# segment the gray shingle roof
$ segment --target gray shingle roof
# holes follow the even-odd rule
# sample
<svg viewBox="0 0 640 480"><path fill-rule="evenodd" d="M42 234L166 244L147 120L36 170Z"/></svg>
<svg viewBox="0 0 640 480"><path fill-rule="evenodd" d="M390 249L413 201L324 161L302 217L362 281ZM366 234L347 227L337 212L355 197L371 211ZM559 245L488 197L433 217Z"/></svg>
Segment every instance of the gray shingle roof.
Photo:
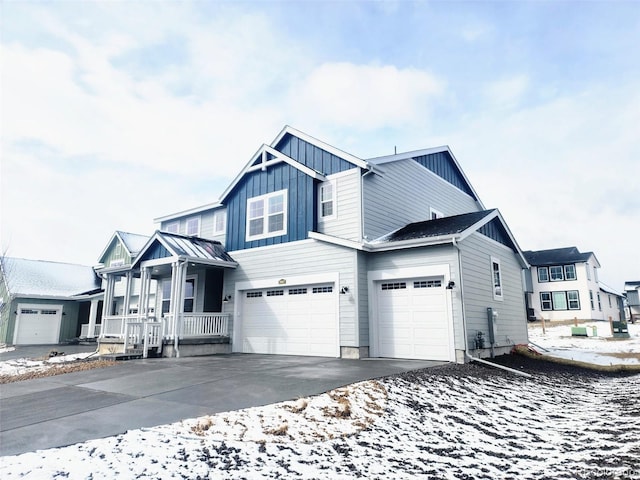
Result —
<svg viewBox="0 0 640 480"><path fill-rule="evenodd" d="M485 211L474 212L419 222L412 223L405 226L378 239L374 243L393 242L423 238L438 237L459 234L463 232L473 225L492 213L495 210L483 210Z"/></svg>
<svg viewBox="0 0 640 480"><path fill-rule="evenodd" d="M554 265L568 263L574 263L587 262L593 254L593 252L580 253L576 246L562 248L536 251L527 251L523 252L525 257L530 264L534 266L541 266Z"/></svg>
<svg viewBox="0 0 640 480"><path fill-rule="evenodd" d="M100 285L100 281L92 267L74 264L46 261L4 257L2 267L3 275L5 275L10 293L15 296L60 297L70 297L98 289Z"/></svg>

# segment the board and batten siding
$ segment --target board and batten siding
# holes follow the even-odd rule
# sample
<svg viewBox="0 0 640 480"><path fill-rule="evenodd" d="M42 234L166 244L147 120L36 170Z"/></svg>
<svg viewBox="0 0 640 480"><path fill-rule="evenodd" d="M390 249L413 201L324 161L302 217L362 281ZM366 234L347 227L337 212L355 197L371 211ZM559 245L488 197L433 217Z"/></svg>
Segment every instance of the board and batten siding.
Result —
<svg viewBox="0 0 640 480"><path fill-rule="evenodd" d="M350 291L354 283L354 267L356 251L346 248L312 240L306 240L301 242L228 252L239 264L238 268L225 271L223 295L233 295L231 300L223 305L224 313L233 313L235 306L235 286L237 282L256 281L270 279L286 279L290 277L321 274L339 274L339 284L335 285L334 294L339 296L340 326L339 330L340 346L358 347L356 304L350 295L342 295L338 293L342 286L350 286Z"/></svg>
<svg viewBox="0 0 640 480"><path fill-rule="evenodd" d="M299 170L285 163L281 163L267 169L248 173L224 201L227 208L227 226L226 249L230 251L259 247L296 241L307 238L308 232L313 230L316 222L316 198L314 180ZM247 199L281 190L287 190L287 232L283 235L250 241L246 241Z"/></svg>
<svg viewBox="0 0 640 480"><path fill-rule="evenodd" d="M482 331L485 337L485 347L490 348L487 308L491 307L498 312L496 335L496 347L504 347L528 342L527 323L522 280L522 268L513 250L476 232L459 243L462 259L465 316L467 327L467 343L472 350L477 332ZM500 262L503 296L503 300L494 300L493 293L492 262L491 257L497 258Z"/></svg>
<svg viewBox="0 0 640 480"><path fill-rule="evenodd" d="M326 151L295 136L291 134L286 134L275 147L275 149L304 165L326 176L354 168L353 164L342 158Z"/></svg>
<svg viewBox="0 0 640 480"><path fill-rule="evenodd" d="M49 305L62 305L62 314L58 342L62 342L66 340L75 338L77 336L76 331L79 318L79 303L75 301L21 297L16 297L10 303L7 318L7 322L0 331L2 335L1 341L12 345L14 337L17 317L17 309L19 304L42 305L43 308Z"/></svg>
<svg viewBox="0 0 640 480"><path fill-rule="evenodd" d="M364 215L364 235L370 239L374 239L413 222L428 220L430 216L430 208L434 208L446 216L461 214L480 210L479 205L472 197L413 160L409 159L382 165L384 175L368 175L363 179Z"/></svg>
<svg viewBox="0 0 640 480"><path fill-rule="evenodd" d="M345 172L329 176L327 179L333 183L335 190L335 201L334 205L335 213L335 217L326 219L322 219L318 214L318 232L329 235L354 241L361 241L361 228L360 211L361 195L360 168L354 168Z"/></svg>
<svg viewBox="0 0 640 480"><path fill-rule="evenodd" d="M132 261L130 256L125 247L118 238L115 238L104 257L104 262L103 264L107 267L111 266L114 261L119 263L123 265L130 265ZM120 248L116 248L119 244Z"/></svg>
<svg viewBox="0 0 640 480"><path fill-rule="evenodd" d="M449 269L449 279L459 284L457 253L452 245L444 245L429 247L421 247L385 252L371 253L367 254L367 271L373 271L403 269L419 267L426 267L446 265ZM464 348L463 340L462 311L458 290L452 290L452 311L454 327L454 344L456 351ZM368 312L375 305L369 305Z"/></svg>

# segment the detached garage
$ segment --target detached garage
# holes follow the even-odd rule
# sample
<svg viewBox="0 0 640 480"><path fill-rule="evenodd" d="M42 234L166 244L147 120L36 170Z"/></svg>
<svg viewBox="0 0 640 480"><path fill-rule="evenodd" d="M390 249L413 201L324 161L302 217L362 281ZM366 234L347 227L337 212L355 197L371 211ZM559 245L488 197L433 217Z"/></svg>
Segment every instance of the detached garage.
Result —
<svg viewBox="0 0 640 480"><path fill-rule="evenodd" d="M89 308L83 308L92 302L97 304L102 301L102 293L99 280L92 267L73 264L3 257L0 261L0 310L2 318L0 320L0 343L19 345L46 344L55 344L76 338L80 335L81 324L88 321Z"/></svg>

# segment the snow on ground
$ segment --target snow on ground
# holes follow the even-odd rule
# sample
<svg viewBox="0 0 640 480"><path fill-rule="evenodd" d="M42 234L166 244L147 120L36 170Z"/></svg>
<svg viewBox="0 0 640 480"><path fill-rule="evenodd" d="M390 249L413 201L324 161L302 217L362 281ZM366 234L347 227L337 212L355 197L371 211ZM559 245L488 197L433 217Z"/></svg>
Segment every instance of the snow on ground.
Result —
<svg viewBox="0 0 640 480"><path fill-rule="evenodd" d="M544 334L541 323L529 324L529 340L534 344L542 347L549 351L540 351L545 355L554 357L574 360L599 365L640 365L640 324L628 324L630 339L619 339L613 338L609 323L605 321L591 321L593 322L580 323L579 326L587 328L588 337L571 336L571 328L574 324L556 324L547 322Z"/></svg>
<svg viewBox="0 0 640 480"><path fill-rule="evenodd" d="M596 375L537 374L529 379L474 365L459 365L431 369L376 381L364 382L312 398L209 416L154 428L134 430L118 436L59 448L1 458L0 477L37 479L58 478L82 479L123 478L212 478L397 479L423 478L526 479L553 478L640 478L640 376L615 377Z"/></svg>
<svg viewBox="0 0 640 480"><path fill-rule="evenodd" d="M0 344L0 353L8 352L16 350L15 349L15 347L11 346L11 347L4 344Z"/></svg>
<svg viewBox="0 0 640 480"><path fill-rule="evenodd" d="M32 372L42 372L48 370L57 365L64 363L72 362L86 359L96 353L94 352L83 352L74 354L54 356L49 358L34 359L26 358L20 358L8 360L0 362L0 376L4 375L9 376L20 375Z"/></svg>

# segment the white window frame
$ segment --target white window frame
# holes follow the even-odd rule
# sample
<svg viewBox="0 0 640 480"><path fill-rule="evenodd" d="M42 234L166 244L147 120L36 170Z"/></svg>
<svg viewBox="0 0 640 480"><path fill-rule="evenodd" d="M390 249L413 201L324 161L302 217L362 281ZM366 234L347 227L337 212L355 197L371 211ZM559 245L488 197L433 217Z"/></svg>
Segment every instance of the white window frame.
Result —
<svg viewBox="0 0 640 480"><path fill-rule="evenodd" d="M185 232L186 235L191 236L199 236L200 234L201 223L201 219L200 215L195 217L190 217L186 219ZM195 232L196 233L191 233L190 230L190 226L194 221L196 225Z"/></svg>
<svg viewBox="0 0 640 480"><path fill-rule="evenodd" d="M577 290L571 290L566 292L567 298L567 304L568 310L580 310L581 308L580 304L579 291ZM573 307L571 305L572 302L577 302L577 306ZM575 298L571 298L571 294L575 294Z"/></svg>
<svg viewBox="0 0 640 480"><path fill-rule="evenodd" d="M444 216L444 214L440 211L432 207L430 207L429 212L429 219L432 220L445 217Z"/></svg>
<svg viewBox="0 0 640 480"><path fill-rule="evenodd" d="M501 269L501 264L500 259L495 257L491 257L491 279L492 291L494 300L502 301L504 297L503 293L504 285ZM496 280L496 273L495 266L497 266L497 283Z"/></svg>
<svg viewBox="0 0 640 480"><path fill-rule="evenodd" d="M334 219L337 215L336 210L336 182L332 180L319 184L318 193L318 217L322 220ZM327 203L331 203L332 211L330 215L324 215L323 205ZM331 198L327 200L323 200L323 194L326 187L331 187Z"/></svg>
<svg viewBox="0 0 640 480"><path fill-rule="evenodd" d="M565 280L569 281L570 280L577 280L577 276L576 269L574 264L564 265L564 272ZM573 272L572 273L571 277L568 273L568 270L569 271Z"/></svg>
<svg viewBox="0 0 640 480"><path fill-rule="evenodd" d="M172 221L174 222L167 223L165 226L164 230L165 232L178 234L179 232L179 225L180 227L179 221Z"/></svg>
<svg viewBox="0 0 640 480"><path fill-rule="evenodd" d="M551 292L547 291L543 292L540 292L540 296L541 310L545 311L549 311L553 310L552 296ZM544 307L546 303L547 307Z"/></svg>
<svg viewBox="0 0 640 480"><path fill-rule="evenodd" d="M213 215L213 235L219 235L226 233L226 210L216 210Z"/></svg>
<svg viewBox="0 0 640 480"><path fill-rule="evenodd" d="M591 275L590 266L588 262L584 265L586 265L586 268L587 280L591 281Z"/></svg>
<svg viewBox="0 0 640 480"><path fill-rule="evenodd" d="M549 266L549 280L552 282L564 281L564 269L562 265L551 265L553 266ZM554 268L555 270L556 275L555 277L554 274ZM557 276L558 271L559 273L559 277L557 277Z"/></svg>
<svg viewBox="0 0 640 480"><path fill-rule="evenodd" d="M247 199L246 210L246 241L250 241L257 240L279 236L287 234L288 191L285 189L254 197ZM269 200L282 195L282 210L281 214L283 215L282 229L275 231L269 231L269 217L280 213L269 213ZM261 218L263 220L262 225L262 232L252 235L250 233L250 224L252 220L256 220ZM262 201L262 216L251 217L251 205Z"/></svg>
<svg viewBox="0 0 640 480"><path fill-rule="evenodd" d="M537 267L538 283L544 283L549 282L549 268L545 266L546 267ZM546 272L546 279L541 279L540 273L542 272Z"/></svg>

